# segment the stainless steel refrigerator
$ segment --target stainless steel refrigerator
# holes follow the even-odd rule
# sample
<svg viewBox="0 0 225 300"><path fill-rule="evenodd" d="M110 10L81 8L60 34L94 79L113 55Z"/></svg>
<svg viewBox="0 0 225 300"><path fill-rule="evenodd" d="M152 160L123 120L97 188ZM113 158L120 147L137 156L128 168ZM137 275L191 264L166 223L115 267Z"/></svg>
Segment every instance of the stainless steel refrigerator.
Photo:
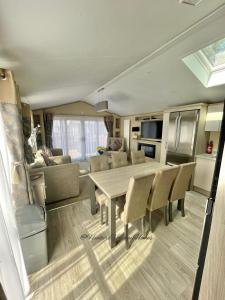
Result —
<svg viewBox="0 0 225 300"><path fill-rule="evenodd" d="M174 112L170 113L169 122L168 136L167 153L167 157L166 162L171 165L184 163L189 162L194 160L195 148L196 136L198 124L199 114L199 110L187 110L189 111Z"/></svg>

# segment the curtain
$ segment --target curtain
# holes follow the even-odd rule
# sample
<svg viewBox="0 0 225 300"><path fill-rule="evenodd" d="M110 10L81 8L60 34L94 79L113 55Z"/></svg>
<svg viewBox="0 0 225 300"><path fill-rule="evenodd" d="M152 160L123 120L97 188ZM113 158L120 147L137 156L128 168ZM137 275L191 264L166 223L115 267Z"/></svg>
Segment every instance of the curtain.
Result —
<svg viewBox="0 0 225 300"><path fill-rule="evenodd" d="M0 257L1 265L0 280L4 288L8 300L9 299L25 299L25 297L29 291L29 283L25 266L24 261L23 255L20 243L20 240L13 208L11 196L9 188L8 179L6 175L5 163L3 163L4 157L2 157L0 152L0 218L0 238L1 242L0 251ZM0 300L1 298L1 294L0 292Z"/></svg>
<svg viewBox="0 0 225 300"><path fill-rule="evenodd" d="M21 107L20 100L17 88L11 71L5 70L5 79L0 78L0 113L1 133L0 146L1 152L7 152L8 161L10 170L9 173L10 185L14 203L16 207L22 206L28 203L32 202L28 178L25 165L24 156L24 146L22 126Z"/></svg>
<svg viewBox="0 0 225 300"><path fill-rule="evenodd" d="M105 116L104 119L105 126L107 130L108 134L109 139L111 137L113 137L113 129L114 117L112 116Z"/></svg>
<svg viewBox="0 0 225 300"><path fill-rule="evenodd" d="M30 164L31 163L34 161L33 152L31 147L28 142L29 139L31 135L31 112L30 105L25 103L21 103L22 111L22 122L23 126L24 144L24 152L26 161Z"/></svg>
<svg viewBox="0 0 225 300"><path fill-rule="evenodd" d="M62 116L55 116L53 120L53 147L62 148L64 154L70 155L72 159L80 160L84 160L91 156L96 155L96 147L101 146L106 147L107 143L107 131L105 127L103 118L89 117Z"/></svg>
<svg viewBox="0 0 225 300"><path fill-rule="evenodd" d="M45 137L46 145L48 148L52 148L53 147L52 142L52 137L53 121L53 115L50 113L44 113L43 115L44 121Z"/></svg>

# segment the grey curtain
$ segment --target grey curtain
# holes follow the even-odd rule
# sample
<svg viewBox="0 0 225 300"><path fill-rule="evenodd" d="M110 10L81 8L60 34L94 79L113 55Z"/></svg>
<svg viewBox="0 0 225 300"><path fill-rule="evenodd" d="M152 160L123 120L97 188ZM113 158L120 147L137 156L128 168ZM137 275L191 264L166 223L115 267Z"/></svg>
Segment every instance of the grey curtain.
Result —
<svg viewBox="0 0 225 300"><path fill-rule="evenodd" d="M113 129L114 117L112 116L106 116L104 117L104 121L108 134L108 138L113 137Z"/></svg>
<svg viewBox="0 0 225 300"><path fill-rule="evenodd" d="M43 114L44 122L45 136L46 146L49 148L53 148L52 141L52 136L53 120L53 115L50 113L45 113Z"/></svg>
<svg viewBox="0 0 225 300"><path fill-rule="evenodd" d="M28 164L32 163L34 160L32 148L29 144L28 141L31 135L31 113L30 105L25 103L21 103L22 113L22 123L23 127L24 143L24 150L25 158Z"/></svg>
<svg viewBox="0 0 225 300"><path fill-rule="evenodd" d="M12 194L15 206L18 207L32 202L32 199L30 191L29 178L26 168L26 164L24 158L24 145L22 125L21 106L20 98L18 92L13 76L11 71L5 70L6 77L3 81L0 77L0 109L1 119L3 123L3 129L5 133L5 136L11 164L12 192Z"/></svg>

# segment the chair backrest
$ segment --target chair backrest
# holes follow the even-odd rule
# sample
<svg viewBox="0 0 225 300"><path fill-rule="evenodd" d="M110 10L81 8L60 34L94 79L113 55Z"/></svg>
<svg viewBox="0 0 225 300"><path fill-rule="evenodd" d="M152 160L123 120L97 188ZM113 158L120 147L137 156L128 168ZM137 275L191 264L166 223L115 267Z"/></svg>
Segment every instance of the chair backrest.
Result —
<svg viewBox="0 0 225 300"><path fill-rule="evenodd" d="M120 152L116 153L112 153L112 168L117 168L125 166L127 166L128 162L127 159L127 153L125 152Z"/></svg>
<svg viewBox="0 0 225 300"><path fill-rule="evenodd" d="M101 156L96 156L90 157L89 162L90 160L90 171L93 172L97 172L102 171L110 169L109 168L108 156L106 155L99 155Z"/></svg>
<svg viewBox="0 0 225 300"><path fill-rule="evenodd" d="M137 164L144 163L145 161L145 154L143 150L138 150L140 151L132 151L131 154L131 158L132 164Z"/></svg>
<svg viewBox="0 0 225 300"><path fill-rule="evenodd" d="M185 192L188 190L190 181L192 176L193 175L196 164L195 162L193 162L189 163L181 164L179 167L179 171L178 173L171 192L170 201L173 201L186 198L185 197Z"/></svg>
<svg viewBox="0 0 225 300"><path fill-rule="evenodd" d="M158 171L155 177L149 197L149 203L150 211L153 211L162 207L166 206L170 197L170 193L172 188L172 186L175 180L179 170L179 166L175 166L171 167L165 166L165 167Z"/></svg>
<svg viewBox="0 0 225 300"><path fill-rule="evenodd" d="M130 222L134 221L143 217L146 213L147 203L150 191L153 181L155 177L155 173L151 173L151 174L132 177L130 179L126 196L126 202L124 208L124 219L123 221L127 224Z"/></svg>

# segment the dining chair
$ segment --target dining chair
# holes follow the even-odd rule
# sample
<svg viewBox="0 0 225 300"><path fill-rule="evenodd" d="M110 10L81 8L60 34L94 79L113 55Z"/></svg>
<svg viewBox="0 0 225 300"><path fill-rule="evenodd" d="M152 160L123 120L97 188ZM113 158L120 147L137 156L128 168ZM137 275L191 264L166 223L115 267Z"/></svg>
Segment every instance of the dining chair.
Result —
<svg viewBox="0 0 225 300"><path fill-rule="evenodd" d="M183 218L185 215L184 204L185 192L188 190L191 179L193 175L196 164L195 162L190 162L192 163L187 163L179 165L179 170L173 186L169 200L169 222L173 221L173 217L172 210L173 201L177 200L181 202L181 211Z"/></svg>
<svg viewBox="0 0 225 300"><path fill-rule="evenodd" d="M116 153L112 153L112 168L117 168L121 167L129 165L128 164L127 157L127 153L125 152L120 152Z"/></svg>
<svg viewBox="0 0 225 300"><path fill-rule="evenodd" d="M90 171L93 172L97 172L107 170L109 169L109 165L108 156L104 155L99 155L101 156L96 156L90 157L89 161L90 163ZM99 203L100 209L100 216L102 226L104 222L103 218L104 210L105 207L106 213L106 225L108 225L108 199L106 195L99 189L96 189L95 192L96 201Z"/></svg>
<svg viewBox="0 0 225 300"><path fill-rule="evenodd" d="M147 205L147 209L149 212L149 231L152 232L152 212L158 209L163 208L164 208L164 219L166 227L168 224L168 210L167 212L168 203L172 186L176 178L179 168L178 166L168 167L170 166L165 166L165 167L158 171L153 182L148 201Z"/></svg>
<svg viewBox="0 0 225 300"><path fill-rule="evenodd" d="M146 208L149 195L152 184L155 177L155 173L150 173L152 174L131 177L129 183L127 192L125 198L125 202L119 201L115 204L119 207L119 216L124 224L124 230L126 250L129 248L128 225L128 224L142 218L142 234L145 235L145 222Z"/></svg>
<svg viewBox="0 0 225 300"><path fill-rule="evenodd" d="M145 154L143 150L138 150L140 151L132 151L131 154L131 158L132 164L136 164L145 163Z"/></svg>
<svg viewBox="0 0 225 300"><path fill-rule="evenodd" d="M95 172L107 170L109 169L109 160L107 155L101 155L97 156L94 156L90 157L89 161L90 163L90 170L91 172Z"/></svg>

